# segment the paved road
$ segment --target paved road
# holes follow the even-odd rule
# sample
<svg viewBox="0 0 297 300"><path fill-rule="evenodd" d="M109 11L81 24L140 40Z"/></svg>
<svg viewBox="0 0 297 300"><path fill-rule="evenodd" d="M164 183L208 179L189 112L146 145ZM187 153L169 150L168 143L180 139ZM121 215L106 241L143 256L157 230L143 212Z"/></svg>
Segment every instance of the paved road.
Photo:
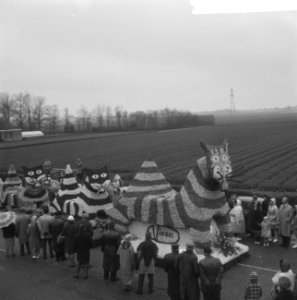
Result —
<svg viewBox="0 0 297 300"><path fill-rule="evenodd" d="M93 266L90 270L90 275L88 279L74 279L72 276L74 270L68 267L67 261L62 263L57 263L53 260L32 260L29 256L21 257L18 255L14 258L6 258L3 251L0 249L0 300L54 300L105 299L109 300L132 299L148 299L159 300L169 299L166 293L166 275L163 269L157 268L155 279L155 290L154 295L148 295L145 288L143 296L138 296L133 292L125 293L121 291L121 286L119 282L113 283L107 282L102 279L103 275L101 266L102 262L102 255L99 248L92 250L91 257L91 263ZM279 258L287 258L291 261L293 270L297 270L297 249L291 249L285 250L277 245L266 247L255 245L249 240L242 241L250 246L250 256L240 263L225 272L223 281L222 300L237 300L242 299L243 290L248 280L248 274L253 270L258 272L265 296L263 300L270 299L269 295L269 291L271 287L271 279L278 267ZM3 249L3 241L1 236L0 241L0 248ZM135 275L134 286L136 289L137 279L137 275Z"/></svg>

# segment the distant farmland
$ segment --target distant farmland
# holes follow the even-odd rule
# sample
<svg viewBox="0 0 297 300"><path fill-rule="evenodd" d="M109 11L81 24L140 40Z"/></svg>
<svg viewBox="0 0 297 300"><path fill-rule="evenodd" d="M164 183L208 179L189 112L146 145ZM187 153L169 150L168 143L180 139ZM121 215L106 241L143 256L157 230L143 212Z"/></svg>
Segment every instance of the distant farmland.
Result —
<svg viewBox="0 0 297 300"><path fill-rule="evenodd" d="M224 138L227 138L234 169L239 169L233 179L239 182L231 182L231 189L250 193L254 192L277 195L286 192L295 197L297 196L297 122L287 122L283 121L274 122L237 124L223 124L219 125L167 131L120 133L80 136L71 136L47 138L31 141L25 141L12 144L0 144L0 170L5 173L12 162L20 172L23 165L32 166L42 163L46 157L51 160L55 167L64 168L67 163L71 163L74 168L74 160L79 157L82 161L84 166L96 168L106 164L113 173L118 172L128 183L137 171L148 153L150 153L169 182L176 187L180 186L197 158L201 157L203 153L199 143L201 138L210 144L221 144Z"/></svg>

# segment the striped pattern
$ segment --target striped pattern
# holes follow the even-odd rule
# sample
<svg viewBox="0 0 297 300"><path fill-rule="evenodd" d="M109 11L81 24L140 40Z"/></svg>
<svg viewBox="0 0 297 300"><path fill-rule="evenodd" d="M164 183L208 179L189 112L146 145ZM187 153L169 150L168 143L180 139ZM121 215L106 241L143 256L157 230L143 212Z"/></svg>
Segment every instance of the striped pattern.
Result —
<svg viewBox="0 0 297 300"><path fill-rule="evenodd" d="M173 190L163 175L158 169L156 163L149 157L142 165L139 172L135 175L134 179L117 206L107 212L111 220L121 225L128 225L133 220L168 226L175 228L189 228L196 246L203 247L212 242L215 238L210 231L210 222L215 219L219 228L225 231L231 231L230 225L229 208L225 197L225 193L221 191L217 185L210 184L208 178L209 176L205 156L197 161L194 167L190 171L187 176L183 186L178 194Z"/></svg>
<svg viewBox="0 0 297 300"><path fill-rule="evenodd" d="M56 197L57 201L62 209L63 213L67 213L67 211L63 209L65 208L64 204L66 201L70 201L76 199L80 193L81 187L78 185L77 180L72 170L70 165L69 164L66 166L64 178L61 183L60 189L58 191Z"/></svg>
<svg viewBox="0 0 297 300"><path fill-rule="evenodd" d="M18 206L17 201L17 194L22 187L22 181L18 175L17 174L15 167L11 164L9 167L8 173L2 185L0 194L2 194L2 200L1 198L4 208L8 204L13 208L14 208Z"/></svg>
<svg viewBox="0 0 297 300"><path fill-rule="evenodd" d="M81 206L73 200L66 200L64 203L63 208L63 212L69 215L76 216L74 217L81 216L82 216L83 211L81 210Z"/></svg>
<svg viewBox="0 0 297 300"><path fill-rule="evenodd" d="M172 199L175 197L176 193L160 171L156 163L149 154L148 155L123 196L120 200L118 205L107 212L111 219L113 221L122 225L127 225L134 219L146 222L158 222L163 223L164 219L163 215L166 215L169 210L165 199Z"/></svg>

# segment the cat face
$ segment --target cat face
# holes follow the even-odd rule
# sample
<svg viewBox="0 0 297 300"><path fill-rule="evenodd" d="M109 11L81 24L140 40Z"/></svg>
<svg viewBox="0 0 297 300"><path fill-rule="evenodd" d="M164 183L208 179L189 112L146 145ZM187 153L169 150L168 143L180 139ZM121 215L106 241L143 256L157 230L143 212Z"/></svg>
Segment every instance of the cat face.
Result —
<svg viewBox="0 0 297 300"><path fill-rule="evenodd" d="M222 191L228 189L228 184L227 179L231 176L232 170L231 162L230 157L228 151L228 144L226 140L225 140L222 146L214 146L208 145L201 140L201 145L206 155L207 163L211 177L216 181L220 183Z"/></svg>
<svg viewBox="0 0 297 300"><path fill-rule="evenodd" d="M92 189L98 193L105 193L110 184L110 179L108 171L107 166L104 166L103 168L95 170L86 168L84 170L86 177L85 181L90 185Z"/></svg>
<svg viewBox="0 0 297 300"><path fill-rule="evenodd" d="M40 165L36 167L23 167L24 174L25 180L25 184L30 190L34 190L37 192L38 192L43 189L43 185L46 183L47 179L45 173L44 173L42 165Z"/></svg>

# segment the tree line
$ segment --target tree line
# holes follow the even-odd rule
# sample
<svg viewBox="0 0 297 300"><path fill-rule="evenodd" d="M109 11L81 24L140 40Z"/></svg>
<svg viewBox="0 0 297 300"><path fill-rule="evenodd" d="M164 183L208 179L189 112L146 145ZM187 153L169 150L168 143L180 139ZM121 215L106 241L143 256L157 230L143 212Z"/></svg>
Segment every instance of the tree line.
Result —
<svg viewBox="0 0 297 300"><path fill-rule="evenodd" d="M84 107L79 110L76 115L71 115L67 107L62 111L55 105L48 105L45 98L40 96L35 96L27 92L11 95L4 93L0 93L0 129L8 129L19 128L25 131L40 130L48 133L71 132L84 132L134 130L152 130L169 129L190 127L204 125L213 125L215 120L213 115L200 115L185 111L172 110L167 108L160 110L128 112L121 107L118 106L114 108L108 105L103 105L99 104L91 111Z"/></svg>

